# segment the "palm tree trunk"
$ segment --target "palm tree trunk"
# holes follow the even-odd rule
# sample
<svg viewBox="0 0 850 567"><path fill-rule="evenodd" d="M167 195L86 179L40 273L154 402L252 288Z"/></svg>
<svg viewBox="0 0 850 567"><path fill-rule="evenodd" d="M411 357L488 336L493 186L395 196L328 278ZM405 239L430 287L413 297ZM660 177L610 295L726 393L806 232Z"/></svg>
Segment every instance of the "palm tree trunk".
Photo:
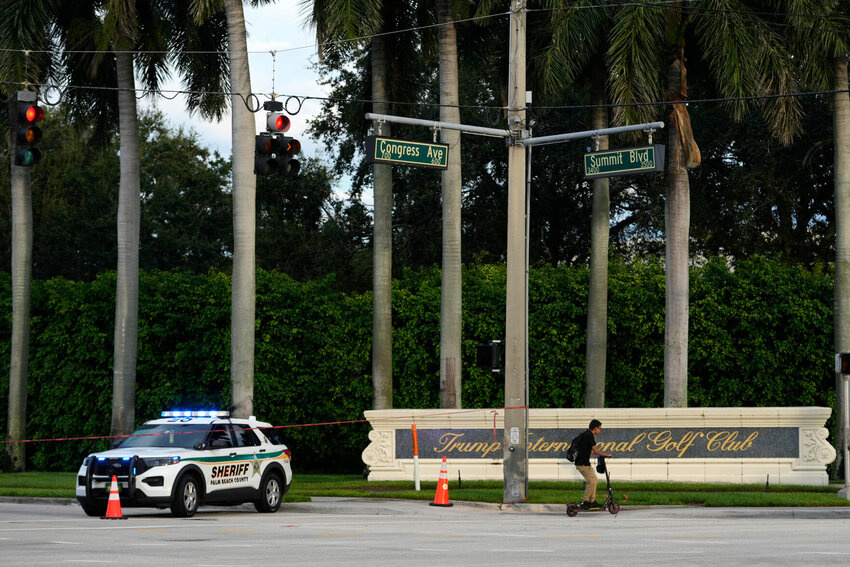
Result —
<svg viewBox="0 0 850 567"><path fill-rule="evenodd" d="M234 248L232 283L231 348L231 414L236 417L246 418L253 414L256 268L255 263L256 209L256 178L253 172L253 155L255 124L253 115L246 106L247 94L251 92L244 14L242 0L226 0L225 9L227 23L231 81L233 210Z"/></svg>
<svg viewBox="0 0 850 567"><path fill-rule="evenodd" d="M373 338L372 353L373 409L391 409L393 401L392 376L392 174L390 165L374 164L373 176L374 180L374 229L373 252ZM388 111L387 73L388 65L384 37L377 36L372 39L372 51L371 55L373 106L375 113L384 114ZM384 123L382 135L389 135L389 127Z"/></svg>
<svg viewBox="0 0 850 567"><path fill-rule="evenodd" d="M834 60L835 81L833 100L834 124L834 198L835 204L836 250L834 292L834 344L836 353L850 352L850 96L846 91L848 87L848 70L846 57L839 57ZM843 377L836 373L837 407L836 447L838 456L837 466L843 458L845 409L848 402L843 396Z"/></svg>
<svg viewBox="0 0 850 567"><path fill-rule="evenodd" d="M607 349L608 247L610 224L609 178L593 179L593 194L591 220L591 248L589 282L586 358L586 393L585 406L589 408L601 408L605 406L606 363ZM607 101L605 93L605 77L602 66L594 66L593 71L593 101L594 105L592 123L595 130L608 127L607 109L603 106ZM599 151L608 149L608 136L599 139Z"/></svg>
<svg viewBox="0 0 850 567"><path fill-rule="evenodd" d="M12 155L11 164L12 250L11 266L12 278L12 326L7 427L7 440L25 440L27 392L28 358L32 269L33 229L32 205L29 168L15 166ZM26 469L25 446L22 442L5 445L12 472L21 472ZM17 104L13 96L9 96L9 124L15 124L13 116L17 111Z"/></svg>
<svg viewBox="0 0 850 567"><path fill-rule="evenodd" d="M121 51L116 54L116 66L119 107L120 165L119 198L117 220L117 246L118 250L114 338L114 358L111 436L131 434L135 425L135 393L138 325L140 200L140 161L137 114L132 52Z"/></svg>
<svg viewBox="0 0 850 567"><path fill-rule="evenodd" d="M461 226L462 192L460 132L456 130L446 130L442 133L449 146L447 169L442 174L442 205L443 213L442 236L441 329L440 364L440 408L461 408L462 396L461 353L462 311ZM440 84L440 121L460 124L457 49L456 33L449 0L439 0L437 6L439 30Z"/></svg>
<svg viewBox="0 0 850 567"><path fill-rule="evenodd" d="M665 210L666 258L666 299L664 373L664 407L687 407L689 295L689 227L690 207L689 182L683 147L679 131L682 125L674 118L669 121L667 152L668 156L667 183ZM668 70L667 81L669 92L682 94L684 82L684 64L681 56L674 59Z"/></svg>

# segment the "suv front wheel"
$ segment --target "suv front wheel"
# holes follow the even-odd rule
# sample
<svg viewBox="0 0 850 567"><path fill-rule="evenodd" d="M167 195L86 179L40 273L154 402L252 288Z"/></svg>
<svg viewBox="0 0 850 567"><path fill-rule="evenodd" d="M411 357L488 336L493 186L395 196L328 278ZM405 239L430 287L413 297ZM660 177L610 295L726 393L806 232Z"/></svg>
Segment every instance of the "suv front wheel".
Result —
<svg viewBox="0 0 850 567"><path fill-rule="evenodd" d="M201 492L196 477L191 474L186 474L180 480L177 486L174 499L171 504L171 510L173 515L179 517L192 517L195 513L199 505L200 496Z"/></svg>
<svg viewBox="0 0 850 567"><path fill-rule="evenodd" d="M108 502L102 502L98 503L94 502L82 501L81 506L86 514L86 515L96 517L102 517L106 514L107 506Z"/></svg>

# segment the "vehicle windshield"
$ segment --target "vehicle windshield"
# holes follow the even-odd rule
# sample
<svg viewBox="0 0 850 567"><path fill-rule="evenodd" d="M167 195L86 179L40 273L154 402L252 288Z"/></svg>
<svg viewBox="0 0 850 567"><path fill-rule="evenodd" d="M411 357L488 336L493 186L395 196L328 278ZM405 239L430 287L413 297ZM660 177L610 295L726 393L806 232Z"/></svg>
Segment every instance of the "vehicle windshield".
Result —
<svg viewBox="0 0 850 567"><path fill-rule="evenodd" d="M119 448L142 447L164 447L193 448L197 443L204 442L211 426L207 424L166 423L168 424L149 424L143 425L133 433L131 437L126 438L120 443Z"/></svg>

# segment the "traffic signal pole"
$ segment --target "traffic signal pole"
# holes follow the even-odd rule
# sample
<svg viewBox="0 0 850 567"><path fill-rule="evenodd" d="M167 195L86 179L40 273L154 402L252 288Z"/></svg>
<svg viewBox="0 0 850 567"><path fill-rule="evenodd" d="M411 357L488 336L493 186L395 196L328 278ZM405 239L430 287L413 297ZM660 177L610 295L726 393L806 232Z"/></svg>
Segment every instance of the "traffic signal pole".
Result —
<svg viewBox="0 0 850 567"><path fill-rule="evenodd" d="M365 114L366 120L428 127L432 129L452 129L471 134L504 138L508 141L508 211L506 309L505 317L506 329L504 346L505 356L505 399L503 439L503 503L519 503L528 498L528 318L527 300L528 290L527 207L526 152L532 145L557 143L577 139L664 128L663 122L657 122L532 138L526 120L526 0L512 0L510 23L508 106L508 129L506 130L372 113Z"/></svg>
<svg viewBox="0 0 850 567"><path fill-rule="evenodd" d="M528 456L527 345L528 331L526 303L527 291L526 204L526 150L518 141L527 137L526 111L526 23L525 0L511 0L509 51L508 124L513 142L508 148L508 189L505 342L505 402L503 454L503 503L523 502L528 496Z"/></svg>

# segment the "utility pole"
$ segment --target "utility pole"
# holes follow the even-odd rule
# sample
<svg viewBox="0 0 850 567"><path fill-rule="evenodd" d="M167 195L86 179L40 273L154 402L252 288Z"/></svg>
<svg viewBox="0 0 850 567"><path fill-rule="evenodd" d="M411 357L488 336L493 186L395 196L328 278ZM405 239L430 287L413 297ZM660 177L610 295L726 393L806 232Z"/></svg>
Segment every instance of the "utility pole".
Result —
<svg viewBox="0 0 850 567"><path fill-rule="evenodd" d="M650 132L664 127L664 122L657 122L531 138L526 119L526 0L512 0L510 23L508 106L508 129L504 130L456 123L426 120L374 113L365 113L366 120L427 127L433 129L451 129L470 134L503 138L508 142L508 221L507 232L506 329L504 347L505 410L503 436L503 472L504 478L503 503L519 503L528 498L528 325L527 311L528 271L527 227L528 209L526 190L531 178L526 179L526 150L532 146L559 143L572 140L643 130ZM403 141L404 145L416 143Z"/></svg>
<svg viewBox="0 0 850 567"><path fill-rule="evenodd" d="M528 496L528 449L527 436L528 416L527 383L527 342L528 328L526 308L527 278L527 251L525 242L526 210L526 148L518 142L526 136L526 0L511 0L509 47L508 123L512 143L508 149L508 203L505 360L505 402L503 460L504 485L503 503L523 502Z"/></svg>

